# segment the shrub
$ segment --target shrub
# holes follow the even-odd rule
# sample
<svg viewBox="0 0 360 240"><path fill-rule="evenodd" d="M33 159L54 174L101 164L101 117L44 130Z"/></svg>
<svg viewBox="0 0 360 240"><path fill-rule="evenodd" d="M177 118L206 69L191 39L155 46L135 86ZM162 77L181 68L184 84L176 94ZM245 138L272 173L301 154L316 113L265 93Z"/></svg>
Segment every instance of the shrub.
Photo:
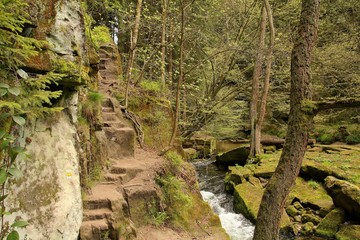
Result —
<svg viewBox="0 0 360 240"><path fill-rule="evenodd" d="M325 133L323 134L318 138L320 139L316 139L322 143L326 144L330 144L334 142L335 142L335 138L333 134L329 133Z"/></svg>
<svg viewBox="0 0 360 240"><path fill-rule="evenodd" d="M91 35L93 43L96 49L99 49L100 45L105 43L109 43L112 42L112 38L111 37L109 28L105 26L95 26L91 32Z"/></svg>
<svg viewBox="0 0 360 240"><path fill-rule="evenodd" d="M144 90L152 93L157 93L161 92L161 83L159 82L145 80L140 83L140 87Z"/></svg>

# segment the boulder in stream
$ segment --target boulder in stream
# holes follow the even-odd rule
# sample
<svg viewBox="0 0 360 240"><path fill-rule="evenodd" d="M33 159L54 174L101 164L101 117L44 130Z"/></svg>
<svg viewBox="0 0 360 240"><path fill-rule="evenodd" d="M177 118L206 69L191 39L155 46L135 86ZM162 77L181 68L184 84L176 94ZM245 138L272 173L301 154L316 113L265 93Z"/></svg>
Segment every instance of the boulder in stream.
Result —
<svg viewBox="0 0 360 240"><path fill-rule="evenodd" d="M228 166L238 165L243 166L245 165L250 151L249 147L240 147L227 152L216 156L216 160L215 164L217 165Z"/></svg>
<svg viewBox="0 0 360 240"><path fill-rule="evenodd" d="M259 181L257 184L253 177L251 182L247 182L240 184L235 187L234 196L234 208L236 212L241 213L252 222L255 224L263 193L263 190ZM282 216L280 226L282 231L287 231L291 229L291 225L290 220L287 214L284 209Z"/></svg>

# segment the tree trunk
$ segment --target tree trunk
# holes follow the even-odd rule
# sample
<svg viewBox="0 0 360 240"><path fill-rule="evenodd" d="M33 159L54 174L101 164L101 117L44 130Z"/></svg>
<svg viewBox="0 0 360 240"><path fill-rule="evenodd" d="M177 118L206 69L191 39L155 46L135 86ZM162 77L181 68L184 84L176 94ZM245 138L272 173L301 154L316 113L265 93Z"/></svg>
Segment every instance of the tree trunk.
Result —
<svg viewBox="0 0 360 240"><path fill-rule="evenodd" d="M265 77L264 78L262 91L261 100L258 107L258 116L257 120L255 124L255 138L252 142L254 145L254 152L255 156L260 153L260 149L261 133L262 127L266 112L266 107L269 89L270 87L270 80L272 64L273 52L275 36L275 32L271 7L268 0L264 0L264 3L269 23L270 33L269 47L268 48L266 63Z"/></svg>
<svg viewBox="0 0 360 240"><path fill-rule="evenodd" d="M161 80L162 88L165 89L166 81L166 71L165 67L166 63L166 37L167 21L167 17L168 1L170 0L162 0L163 7L162 8L162 26L161 45Z"/></svg>
<svg viewBox="0 0 360 240"><path fill-rule="evenodd" d="M169 28L168 45L168 74L167 78L170 83L172 83L173 77L173 48L172 44L173 42L174 28L173 24L174 24L172 20L171 19Z"/></svg>
<svg viewBox="0 0 360 240"><path fill-rule="evenodd" d="M131 30L130 43L130 47L129 51L127 68L126 77L125 101L125 107L127 110L128 105L129 89L131 81L132 75L132 71L134 62L136 46L137 46L138 35L140 23L141 14L142 6L142 0L138 0L137 3L135 20L133 29Z"/></svg>
<svg viewBox="0 0 360 240"><path fill-rule="evenodd" d="M260 142L256 147L256 139L261 136L256 136L257 131L256 128L256 124L258 115L257 111L259 94L259 81L261 74L261 70L263 62L264 53L263 52L265 36L267 17L265 6L263 6L262 9L261 19L260 26L260 32L259 37L258 50L255 62L252 81L252 96L250 106L250 116L251 134L251 138L250 151L249 158L253 158L260 153Z"/></svg>
<svg viewBox="0 0 360 240"><path fill-rule="evenodd" d="M181 22L180 35L179 43L180 47L179 52L180 50L179 69L179 75L177 85L176 94L175 113L173 121L172 135L169 144L170 147L174 145L175 139L178 131L178 127L180 108L180 98L181 86L183 82L184 64L183 65L184 59L184 44L185 16L185 9L183 1L180 1Z"/></svg>
<svg viewBox="0 0 360 240"><path fill-rule="evenodd" d="M297 38L293 48L291 62L291 89L290 110L288 130L284 148L278 165L264 192L258 215L254 236L254 240L274 240L279 238L279 225L285 202L291 188L294 184L301 167L303 157L305 153L308 140L308 132L315 112L310 111L306 108L302 109L311 100L310 77L310 68L312 52L316 40L317 34L319 14L319 0L303 0L300 21Z"/></svg>

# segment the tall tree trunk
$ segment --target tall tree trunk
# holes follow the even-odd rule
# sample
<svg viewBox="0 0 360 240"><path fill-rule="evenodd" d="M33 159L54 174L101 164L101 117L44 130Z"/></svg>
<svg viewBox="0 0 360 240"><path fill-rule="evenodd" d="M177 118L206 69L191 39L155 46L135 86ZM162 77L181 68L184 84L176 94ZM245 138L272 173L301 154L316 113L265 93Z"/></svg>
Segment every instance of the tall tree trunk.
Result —
<svg viewBox="0 0 360 240"><path fill-rule="evenodd" d="M180 34L180 38L179 43L180 47L179 52L180 50L179 69L179 75L177 84L176 95L175 111L173 123L172 134L169 145L170 147L174 145L175 140L178 130L178 126L180 110L180 98L181 86L183 82L184 74L184 62L184 40L185 20L185 9L184 2L180 0L181 21Z"/></svg>
<svg viewBox="0 0 360 240"><path fill-rule="evenodd" d="M166 39L167 19L167 12L169 0L162 0L162 26L161 45L161 80L162 88L165 89L166 81L166 71L165 67L166 63Z"/></svg>
<svg viewBox="0 0 360 240"><path fill-rule="evenodd" d="M173 21L170 21L169 31L168 44L169 47L167 48L168 50L168 77L167 75L168 81L172 82L173 78L173 45L172 47L174 31Z"/></svg>
<svg viewBox="0 0 360 240"><path fill-rule="evenodd" d="M138 0L137 3L136 10L136 14L134 24L134 26L131 31L130 42L130 47L128 56L128 60L126 76L126 80L125 99L125 108L127 109L128 106L129 90L130 85L132 76L132 72L134 61L136 48L137 44L140 22L142 6L142 0Z"/></svg>
<svg viewBox="0 0 360 240"><path fill-rule="evenodd" d="M270 87L270 80L272 65L273 52L275 36L275 32L271 7L268 0L264 0L264 3L268 19L270 34L269 44L267 52L266 67L261 97L261 100L258 107L257 113L258 115L255 127L255 137L252 142L254 145L255 155L260 153L260 149L261 133L262 127L266 112L266 107L269 89Z"/></svg>
<svg viewBox="0 0 360 240"><path fill-rule="evenodd" d="M310 76L310 68L312 52L316 40L317 34L319 14L319 0L303 0L300 21L297 38L293 48L291 62L291 89L290 110L288 130L283 151L278 165L264 192L257 219L254 237L254 240L274 240L279 238L279 225L285 202L291 188L294 184L301 167L303 157L305 153L308 139L308 133L315 111L309 111L309 101L311 101Z"/></svg>
<svg viewBox="0 0 360 240"><path fill-rule="evenodd" d="M250 151L249 158L254 158L258 154L260 154L260 144L256 147L256 124L258 116L257 110L258 106L259 90L259 81L261 74L261 70L263 62L264 52L264 47L266 27L267 17L265 6L263 6L262 9L261 19L260 26L260 32L259 37L258 50L255 62L252 81L252 96L250 106L250 118L251 134L251 138Z"/></svg>

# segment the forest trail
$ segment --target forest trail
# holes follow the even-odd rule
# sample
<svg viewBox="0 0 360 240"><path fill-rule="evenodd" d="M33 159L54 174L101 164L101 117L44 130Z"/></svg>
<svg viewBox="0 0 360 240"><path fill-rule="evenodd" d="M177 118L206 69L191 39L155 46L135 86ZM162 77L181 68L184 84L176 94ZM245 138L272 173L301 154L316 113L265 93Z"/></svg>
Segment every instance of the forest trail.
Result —
<svg viewBox="0 0 360 240"><path fill-rule="evenodd" d="M108 167L104 174L101 181L91 188L90 193L85 196L84 201L83 222L80 231L80 236L82 240L111 239L115 239L120 227L118 223L125 221L125 232L130 235L136 235L135 230L135 225L139 225L146 213L138 210L143 210L136 208L142 200L144 205L149 200L157 196L159 191L154 181L156 172L161 166L164 160L154 152L144 150L135 146L135 131L126 120L122 117L121 106L117 104L115 100L110 97L111 92L116 88L118 75L115 56L113 52L112 46L104 46L100 52L100 61L99 72L100 76L99 91L104 95L102 106L103 130L107 139L107 152L109 160Z"/></svg>
<svg viewBox="0 0 360 240"><path fill-rule="evenodd" d="M117 48L113 45L107 45L100 48L99 83L99 91L104 96L102 104L103 131L106 137L106 150L109 161L108 166L104 173L102 180L92 187L89 193L83 198L83 221L80 231L80 240L100 240L119 239L120 235L126 239L149 240L203 239L210 240L224 239L224 232L209 234L204 232L195 238L188 233L174 230L170 228L152 226L149 220L149 211L158 209L161 204L161 191L155 181L156 176L162 170L166 160L153 151L140 148L136 142L136 134L131 122L125 119L122 112L123 108L116 99L109 96L117 90L119 73L118 64L119 59L115 52Z"/></svg>

